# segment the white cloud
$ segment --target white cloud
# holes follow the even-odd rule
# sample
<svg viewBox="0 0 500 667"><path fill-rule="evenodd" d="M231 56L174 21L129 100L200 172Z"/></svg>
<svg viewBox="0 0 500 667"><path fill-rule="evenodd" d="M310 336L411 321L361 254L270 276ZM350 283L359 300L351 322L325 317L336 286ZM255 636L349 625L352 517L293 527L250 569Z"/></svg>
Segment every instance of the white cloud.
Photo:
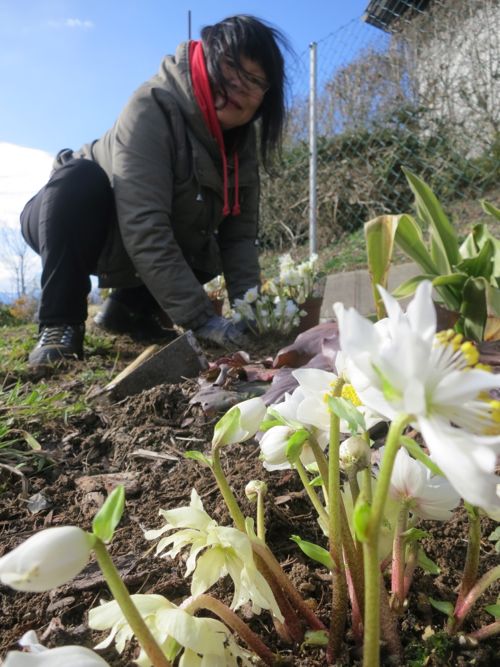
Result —
<svg viewBox="0 0 500 667"><path fill-rule="evenodd" d="M88 19L84 20L73 18L69 18L64 21L64 26L71 28L75 28L90 29L94 27L94 23Z"/></svg>
<svg viewBox="0 0 500 667"><path fill-rule="evenodd" d="M93 29L95 25L92 20L84 19L84 20L76 18L66 18L68 19L54 20L49 20L48 25L53 28L60 28L81 29L86 30Z"/></svg>
<svg viewBox="0 0 500 667"><path fill-rule="evenodd" d="M52 167L53 156L43 151L19 146L4 142L0 142L0 228L8 228L19 230L19 216L25 204L47 181ZM0 291L9 291L12 287L12 276L6 267L0 265Z"/></svg>

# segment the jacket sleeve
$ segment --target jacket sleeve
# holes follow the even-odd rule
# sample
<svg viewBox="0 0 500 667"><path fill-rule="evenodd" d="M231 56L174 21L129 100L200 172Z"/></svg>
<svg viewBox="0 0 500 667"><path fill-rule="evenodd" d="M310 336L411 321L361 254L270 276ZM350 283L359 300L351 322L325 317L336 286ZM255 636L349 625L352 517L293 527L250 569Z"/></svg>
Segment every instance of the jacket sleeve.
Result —
<svg viewBox="0 0 500 667"><path fill-rule="evenodd" d="M171 222L173 189L174 185L175 133L183 130L172 126L172 120L154 98L154 91L146 90L135 94L117 121L113 150L113 182L119 227L125 248L132 261L139 276L161 306L174 322L186 327L198 328L214 313L208 298L185 259L175 239Z"/></svg>
<svg viewBox="0 0 500 667"><path fill-rule="evenodd" d="M241 298L248 289L260 285L260 269L258 255L258 238L259 192L258 174L256 169L255 183L241 189L240 194L241 213L237 216L228 216L221 224L219 228L218 239L224 273L229 299L232 304L236 298Z"/></svg>

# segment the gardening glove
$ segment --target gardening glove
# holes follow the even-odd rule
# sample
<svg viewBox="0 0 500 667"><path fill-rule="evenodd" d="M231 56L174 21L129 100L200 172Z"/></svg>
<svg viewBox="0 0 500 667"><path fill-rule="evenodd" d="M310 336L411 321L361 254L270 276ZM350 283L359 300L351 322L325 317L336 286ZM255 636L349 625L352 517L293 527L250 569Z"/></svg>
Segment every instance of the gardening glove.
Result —
<svg viewBox="0 0 500 667"><path fill-rule="evenodd" d="M239 347L243 347L248 342L246 337L229 319L215 315L210 318L200 327L194 330L196 336L208 342L224 348Z"/></svg>

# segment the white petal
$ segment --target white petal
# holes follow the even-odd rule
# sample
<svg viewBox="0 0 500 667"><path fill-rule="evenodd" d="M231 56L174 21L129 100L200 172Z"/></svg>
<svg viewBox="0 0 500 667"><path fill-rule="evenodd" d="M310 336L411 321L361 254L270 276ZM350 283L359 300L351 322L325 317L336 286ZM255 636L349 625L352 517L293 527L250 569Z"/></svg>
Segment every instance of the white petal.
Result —
<svg viewBox="0 0 500 667"><path fill-rule="evenodd" d="M408 306L406 311L406 315L410 323L412 330L428 341L432 340L436 331L437 319L435 307L432 298L432 283L429 281L422 281L418 286L414 297Z"/></svg>
<svg viewBox="0 0 500 667"><path fill-rule="evenodd" d="M434 460L441 469L449 481L456 490L466 501L475 506L496 508L500 506L500 499L495 491L500 478L491 471L484 471L484 461L478 462L477 455L474 450L481 445L481 440L466 432L451 426L442 420L435 419L418 419L418 425Z"/></svg>
<svg viewBox="0 0 500 667"><path fill-rule="evenodd" d="M178 609L163 610L158 613L157 624L166 633L171 636L180 644L201 655L208 654L224 656L224 640L229 631L222 623L214 619L193 617L185 611Z"/></svg>
<svg viewBox="0 0 500 667"><path fill-rule="evenodd" d="M81 529L73 526L48 528L33 535L13 550L0 559L0 581L5 584L17 590L31 592L40 592L49 590L65 584L79 573L86 565L89 559L91 550L91 537Z"/></svg>
<svg viewBox="0 0 500 667"><path fill-rule="evenodd" d="M105 667L108 663L103 658L93 651L84 647L70 645L47 650L39 653L28 653L16 651L12 651L8 653L3 663L3 667Z"/></svg>

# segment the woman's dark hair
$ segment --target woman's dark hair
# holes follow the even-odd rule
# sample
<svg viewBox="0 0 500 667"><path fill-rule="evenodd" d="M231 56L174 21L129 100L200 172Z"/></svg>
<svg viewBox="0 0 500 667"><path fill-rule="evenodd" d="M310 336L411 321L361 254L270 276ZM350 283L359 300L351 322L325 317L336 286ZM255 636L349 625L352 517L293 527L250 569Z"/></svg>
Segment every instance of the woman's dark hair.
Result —
<svg viewBox="0 0 500 667"><path fill-rule="evenodd" d="M265 94L256 116L261 119L260 144L261 156L265 166L272 150L280 151L286 111L285 104L285 76L284 59L279 44L291 51L288 41L280 31L261 20L249 15L240 15L227 18L211 26L204 27L201 31L201 35L209 77L215 89L226 95L228 83L221 70L223 59L229 60L238 73L246 74L241 62L242 56L258 63L265 73L269 88Z"/></svg>

